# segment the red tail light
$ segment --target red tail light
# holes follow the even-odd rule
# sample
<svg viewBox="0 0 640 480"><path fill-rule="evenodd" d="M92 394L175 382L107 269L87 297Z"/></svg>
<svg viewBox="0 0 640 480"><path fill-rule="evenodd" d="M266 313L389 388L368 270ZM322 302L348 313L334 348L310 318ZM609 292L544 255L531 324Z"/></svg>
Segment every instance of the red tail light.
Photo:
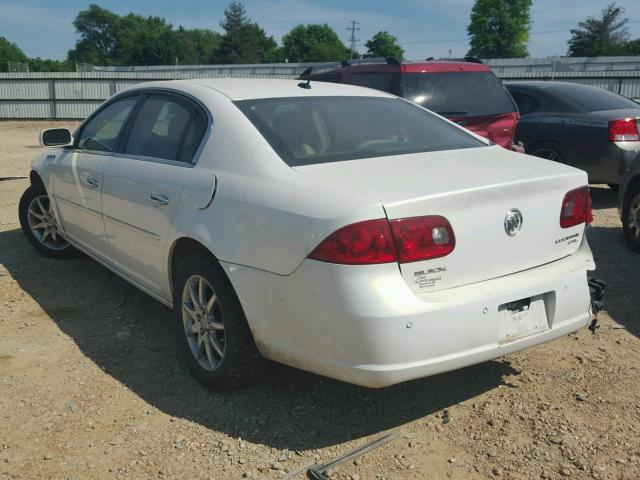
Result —
<svg viewBox="0 0 640 480"><path fill-rule="evenodd" d="M571 191L566 194L563 200L560 218L560 224L562 228L568 228L583 223L591 223L593 219L592 213L591 196L590 198L589 188L585 186Z"/></svg>
<svg viewBox="0 0 640 480"><path fill-rule="evenodd" d="M395 248L388 221L384 219L379 219L352 224L338 230L325 239L308 257L325 262L354 265L375 264L393 262L397 260Z"/></svg>
<svg viewBox="0 0 640 480"><path fill-rule="evenodd" d="M445 256L452 252L455 246L455 239L453 230L448 220L441 216L425 216L394 220L390 222L392 233L394 237L400 263L405 263L436 258Z"/></svg>
<svg viewBox="0 0 640 480"><path fill-rule="evenodd" d="M452 227L443 216L426 216L389 221L382 219L356 223L342 228L333 233L314 249L308 258L331 263L359 265L397 262L404 263L441 257L449 254L455 248L455 239Z"/></svg>
<svg viewBox="0 0 640 480"><path fill-rule="evenodd" d="M626 118L624 119L609 121L609 139L613 142L640 141L640 133L638 127L638 122L636 118Z"/></svg>

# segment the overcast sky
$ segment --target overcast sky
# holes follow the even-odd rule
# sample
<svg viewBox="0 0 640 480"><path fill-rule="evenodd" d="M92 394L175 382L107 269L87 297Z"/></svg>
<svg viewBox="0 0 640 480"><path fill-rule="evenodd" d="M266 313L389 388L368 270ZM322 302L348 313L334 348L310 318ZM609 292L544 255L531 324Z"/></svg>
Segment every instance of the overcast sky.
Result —
<svg viewBox="0 0 640 480"><path fill-rule="evenodd" d="M447 57L450 49L453 56L463 56L468 48L466 28L474 0L352 0L348 2L337 0L275 0L269 1L245 0L244 4L251 19L257 22L278 41L294 26L301 23L328 23L348 45L349 33L346 28L351 20L359 21L361 30L357 32L359 51L365 51L364 44L376 31L387 30L398 38L408 59L417 60L430 56ZM28 56L63 59L75 42L76 36L71 22L80 10L87 8L89 2L70 0L43 1L25 0L0 0L0 35L18 44ZM566 54L566 43L570 35L568 30L588 16L597 14L610 0L533 0L532 15L532 34L530 38L529 51L532 57L542 57ZM209 28L220 31L219 24L228 1L208 0L181 0L177 2L103 0L96 3L122 15L130 12L163 17L175 26ZM618 0L618 5L624 7L626 16L632 21L628 26L633 38L640 38L640 0Z"/></svg>

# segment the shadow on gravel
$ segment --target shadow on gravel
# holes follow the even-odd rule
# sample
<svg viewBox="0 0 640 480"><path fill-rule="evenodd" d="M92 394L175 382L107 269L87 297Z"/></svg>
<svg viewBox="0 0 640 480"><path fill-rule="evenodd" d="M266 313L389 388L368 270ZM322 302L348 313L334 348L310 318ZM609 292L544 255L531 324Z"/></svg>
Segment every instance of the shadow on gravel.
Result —
<svg viewBox="0 0 640 480"><path fill-rule="evenodd" d="M190 375L180 359L173 339L172 316L169 310L88 258L62 261L45 258L36 252L17 229L0 233L0 262L25 292L37 302L66 335L74 340L83 354L150 404L169 415L186 419L232 436L273 447L305 450L328 446L393 428L469 399L509 381L503 377L519 374L506 362L494 361L448 374L412 382L382 390L369 390L274 364L262 380L247 390L218 394L201 387Z"/></svg>
<svg viewBox="0 0 640 480"><path fill-rule="evenodd" d="M590 227L587 232L588 239L597 265L596 275L607 283L607 287L604 299L605 309L612 319L636 336L640 338L640 315L638 307L638 279L640 275L640 256L629 249L625 243L621 226L617 227Z"/></svg>

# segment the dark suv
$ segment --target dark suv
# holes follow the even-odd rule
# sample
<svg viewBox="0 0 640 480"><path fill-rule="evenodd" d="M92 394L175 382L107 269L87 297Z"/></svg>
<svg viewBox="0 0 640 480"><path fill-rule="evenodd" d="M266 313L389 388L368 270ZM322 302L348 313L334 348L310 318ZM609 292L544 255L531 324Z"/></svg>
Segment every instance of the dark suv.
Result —
<svg viewBox="0 0 640 480"><path fill-rule="evenodd" d="M301 75L300 79L359 85L388 92L407 99L437 113L506 148L511 148L514 132L519 116L518 110L510 95L501 82L485 64L468 61L450 61L398 62L392 59L367 59L359 63L352 62L309 68Z"/></svg>

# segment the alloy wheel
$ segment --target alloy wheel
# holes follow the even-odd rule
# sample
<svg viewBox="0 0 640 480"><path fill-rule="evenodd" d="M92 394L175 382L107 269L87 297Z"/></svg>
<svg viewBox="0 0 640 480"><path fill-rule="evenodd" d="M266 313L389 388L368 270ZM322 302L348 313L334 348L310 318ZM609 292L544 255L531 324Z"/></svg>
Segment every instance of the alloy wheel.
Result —
<svg viewBox="0 0 640 480"><path fill-rule="evenodd" d="M550 148L543 147L533 152L533 155L542 158L553 161L559 162L563 162L561 156L554 150Z"/></svg>
<svg viewBox="0 0 640 480"><path fill-rule="evenodd" d="M28 221L29 227L33 235L41 244L50 249L55 250L62 250L69 246L68 242L58 228L58 223L47 195L40 195L33 198L29 204L28 209Z"/></svg>
<svg viewBox="0 0 640 480"><path fill-rule="evenodd" d="M631 200L629 206L627 217L627 224L629 231L637 243L640 244L640 193L637 193Z"/></svg>
<svg viewBox="0 0 640 480"><path fill-rule="evenodd" d="M211 285L203 276L194 274L185 283L182 296L182 318L184 330L191 352L201 367L209 371L216 370L222 363L225 352L225 336L224 323L219 305L218 299Z"/></svg>

